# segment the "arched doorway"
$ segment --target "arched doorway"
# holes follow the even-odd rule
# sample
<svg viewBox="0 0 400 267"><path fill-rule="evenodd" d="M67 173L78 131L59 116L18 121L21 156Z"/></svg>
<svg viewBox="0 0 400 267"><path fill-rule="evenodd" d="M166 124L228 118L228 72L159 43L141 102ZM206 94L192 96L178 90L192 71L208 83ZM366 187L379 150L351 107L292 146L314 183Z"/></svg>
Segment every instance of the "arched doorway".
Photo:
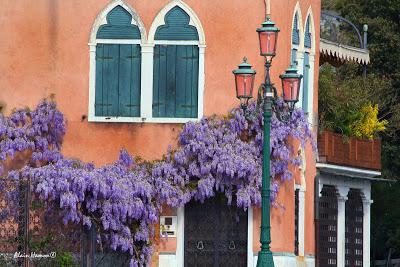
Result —
<svg viewBox="0 0 400 267"><path fill-rule="evenodd" d="M360 190L354 189L350 189L348 195L348 200L346 201L345 222L346 226L345 231L345 266L363 266L363 204Z"/></svg>
<svg viewBox="0 0 400 267"><path fill-rule="evenodd" d="M240 267L247 267L247 239L248 223L247 212L233 205L228 207L226 197L219 195L215 197L207 200L203 203L192 201L185 206L184 247L184 267L229 267L233 266Z"/></svg>
<svg viewBox="0 0 400 267"><path fill-rule="evenodd" d="M338 212L338 207L336 187L332 186L324 185L321 192L321 196L319 199L319 212L318 241L318 266L323 267L333 267L337 266L337 228L338 220L337 216Z"/></svg>

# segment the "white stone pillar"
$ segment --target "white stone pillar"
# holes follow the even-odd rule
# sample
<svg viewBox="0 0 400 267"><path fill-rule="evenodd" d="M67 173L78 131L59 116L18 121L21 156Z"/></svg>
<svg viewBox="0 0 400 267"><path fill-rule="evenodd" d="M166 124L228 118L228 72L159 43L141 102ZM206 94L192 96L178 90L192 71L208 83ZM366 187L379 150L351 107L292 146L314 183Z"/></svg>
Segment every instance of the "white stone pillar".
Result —
<svg viewBox="0 0 400 267"><path fill-rule="evenodd" d="M363 200L363 266L366 267L370 267L370 221L371 217L370 210L370 206L373 202L372 200L366 199L368 200Z"/></svg>
<svg viewBox="0 0 400 267"><path fill-rule="evenodd" d="M88 120L90 121L94 119L95 115L95 89L96 69L96 43L89 43L90 55L90 60L89 81L89 101Z"/></svg>
<svg viewBox="0 0 400 267"><path fill-rule="evenodd" d="M314 89L315 91L314 84L314 73L315 57L314 53L311 52L310 54L309 61L310 66L309 81L308 100L308 111L307 109L308 115L308 120L311 125L311 127L314 127L316 125L317 125L314 120L313 105L314 107Z"/></svg>
<svg viewBox="0 0 400 267"><path fill-rule="evenodd" d="M154 44L141 44L141 101L140 105L141 113L141 118L145 120L147 118L152 118L152 110L153 88L153 70Z"/></svg>
<svg viewBox="0 0 400 267"><path fill-rule="evenodd" d="M299 215L298 213L299 219L298 232L299 252L299 256L305 256L305 190L302 188L300 188L299 193Z"/></svg>
<svg viewBox="0 0 400 267"><path fill-rule="evenodd" d="M204 100L205 80L205 51L206 45L199 45L199 67L198 88L198 118L200 119L203 117L204 113L204 106L205 100Z"/></svg>
<svg viewBox="0 0 400 267"><path fill-rule="evenodd" d="M345 267L345 205L347 198L348 200L347 196L349 189L350 188L340 186L338 188L338 206L337 227L337 267Z"/></svg>

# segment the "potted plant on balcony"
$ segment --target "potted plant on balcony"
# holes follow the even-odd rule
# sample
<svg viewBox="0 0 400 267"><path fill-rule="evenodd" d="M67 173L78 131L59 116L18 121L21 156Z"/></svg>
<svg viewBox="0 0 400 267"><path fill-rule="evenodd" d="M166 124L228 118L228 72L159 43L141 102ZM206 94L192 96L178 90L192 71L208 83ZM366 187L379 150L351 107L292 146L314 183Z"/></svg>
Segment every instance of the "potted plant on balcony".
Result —
<svg viewBox="0 0 400 267"><path fill-rule="evenodd" d="M384 80L371 77L364 78L351 73L354 67L344 66L341 70L325 65L321 67L319 83L319 133L318 140L319 160L320 162L364 168L377 170L381 168L381 145L378 133L384 131L387 125L387 121L378 119L378 107L375 94L377 88L383 88L388 85Z"/></svg>

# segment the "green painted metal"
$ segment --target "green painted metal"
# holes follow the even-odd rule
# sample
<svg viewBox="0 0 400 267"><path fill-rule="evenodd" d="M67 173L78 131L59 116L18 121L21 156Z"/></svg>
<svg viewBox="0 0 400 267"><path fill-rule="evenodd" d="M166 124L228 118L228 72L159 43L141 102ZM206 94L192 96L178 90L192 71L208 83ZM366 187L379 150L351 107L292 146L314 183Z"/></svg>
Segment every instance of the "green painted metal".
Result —
<svg viewBox="0 0 400 267"><path fill-rule="evenodd" d="M198 81L199 65L199 51L197 46L161 45L155 45L154 64L153 89L153 117L178 118L196 118L198 110Z"/></svg>
<svg viewBox="0 0 400 267"><path fill-rule="evenodd" d="M285 71L285 73L281 74L279 77L283 80L287 78L293 78L302 79L303 76L302 75L297 73L297 69L295 65L290 65Z"/></svg>
<svg viewBox="0 0 400 267"><path fill-rule="evenodd" d="M97 39L141 39L140 29L135 25L131 25L132 19L131 14L122 7L118 5L109 12L107 16L107 24L100 26L100 27L97 33Z"/></svg>
<svg viewBox="0 0 400 267"><path fill-rule="evenodd" d="M304 46L308 48L311 48L312 44L311 38L310 25L310 16L308 16L306 24L304 40Z"/></svg>
<svg viewBox="0 0 400 267"><path fill-rule="evenodd" d="M258 254L257 267L274 267L273 255L270 249L271 239L270 230L271 232L270 215L270 135L272 111L273 99L273 90L270 78L270 69L271 63L267 61L265 65L266 69L266 78L263 87L265 91L265 96L263 104L263 162L262 169L261 210L261 230L260 237L261 249Z"/></svg>
<svg viewBox="0 0 400 267"><path fill-rule="evenodd" d="M276 27L274 22L271 20L269 16L267 16L266 20L263 22L261 27L256 30L258 32L280 32L280 29Z"/></svg>
<svg viewBox="0 0 400 267"><path fill-rule="evenodd" d="M247 62L247 58L245 56L243 60L243 62L237 67L239 68L235 70L234 69L233 74L256 74L256 72L253 68L252 70L252 65Z"/></svg>
<svg viewBox="0 0 400 267"><path fill-rule="evenodd" d="M305 112L309 111L308 110L308 97L309 91L308 93L309 85L309 78L310 68L309 57L309 53L305 52L307 53L304 53L304 61L303 72L304 76L303 83L302 103L302 107Z"/></svg>
<svg viewBox="0 0 400 267"><path fill-rule="evenodd" d="M294 18L292 32L292 44L297 45L301 44L300 43L299 29L298 24L298 14L296 13Z"/></svg>
<svg viewBox="0 0 400 267"><path fill-rule="evenodd" d="M199 36L196 27L189 25L190 20L190 16L180 7L176 6L169 11L165 16L165 25L159 26L156 31L155 40L192 40L199 41Z"/></svg>
<svg viewBox="0 0 400 267"><path fill-rule="evenodd" d="M98 44L96 50L96 75L95 116L109 116L140 117L140 109L141 57L140 45L104 44Z"/></svg>

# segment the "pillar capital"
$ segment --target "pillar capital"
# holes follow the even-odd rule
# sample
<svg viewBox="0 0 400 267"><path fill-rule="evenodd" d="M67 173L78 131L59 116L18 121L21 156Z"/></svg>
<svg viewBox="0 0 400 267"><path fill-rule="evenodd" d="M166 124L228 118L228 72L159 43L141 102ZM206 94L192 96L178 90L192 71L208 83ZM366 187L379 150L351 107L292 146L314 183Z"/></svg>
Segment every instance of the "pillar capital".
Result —
<svg viewBox="0 0 400 267"><path fill-rule="evenodd" d="M371 199L362 199L363 205L366 206L364 205L369 205L373 204L374 201Z"/></svg>
<svg viewBox="0 0 400 267"><path fill-rule="evenodd" d="M337 188L338 200L341 201L345 201L347 200L347 196L350 189L350 188L346 186L338 185Z"/></svg>

